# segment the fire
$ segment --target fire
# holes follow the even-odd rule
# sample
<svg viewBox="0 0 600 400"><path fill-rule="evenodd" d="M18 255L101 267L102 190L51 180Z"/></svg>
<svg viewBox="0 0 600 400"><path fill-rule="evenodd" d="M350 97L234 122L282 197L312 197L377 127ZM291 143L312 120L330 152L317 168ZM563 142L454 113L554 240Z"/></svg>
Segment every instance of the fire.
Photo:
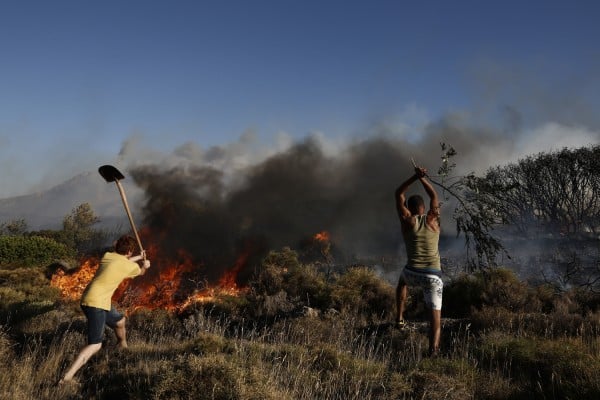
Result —
<svg viewBox="0 0 600 400"><path fill-rule="evenodd" d="M246 290L237 286L236 280L237 275L244 266L249 255L244 253L239 255L232 268L225 271L216 285L211 286L200 278L204 266L194 263L191 256L181 249L176 260L166 260L160 256L158 249L154 246L146 249L147 256L152 262L152 266L144 276L125 280L115 292L112 300L129 313L139 309L163 309L178 312L195 303L213 301L224 295L238 296ZM82 263L80 268L72 274L59 270L52 276L51 285L60 289L63 297L70 300L79 300L85 288L93 277L99 265L99 259L91 258Z"/></svg>
<svg viewBox="0 0 600 400"><path fill-rule="evenodd" d="M326 231L322 231L314 235L314 240L321 242L329 242L330 240L330 236L328 232Z"/></svg>
<svg viewBox="0 0 600 400"><path fill-rule="evenodd" d="M80 267L75 273L67 274L64 270L60 269L51 277L51 286L60 289L63 298L71 300L78 300L81 296L87 285L94 275L99 265L98 259L92 258L84 261Z"/></svg>
<svg viewBox="0 0 600 400"><path fill-rule="evenodd" d="M329 231L323 230L313 235L312 240L312 247L319 251L325 262L325 263L330 264L333 262L333 258L331 254L331 239Z"/></svg>

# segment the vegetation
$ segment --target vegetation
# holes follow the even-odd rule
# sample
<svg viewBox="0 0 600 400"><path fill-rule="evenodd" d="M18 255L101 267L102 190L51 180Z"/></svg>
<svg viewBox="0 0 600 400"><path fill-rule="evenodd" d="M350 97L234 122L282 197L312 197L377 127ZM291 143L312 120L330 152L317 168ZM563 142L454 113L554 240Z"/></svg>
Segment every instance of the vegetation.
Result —
<svg viewBox="0 0 600 400"><path fill-rule="evenodd" d="M0 237L0 265L4 265L8 266L49 264L56 261L67 258L71 258L75 255L74 251L65 245L50 238L39 236L5 235Z"/></svg>
<svg viewBox="0 0 600 400"><path fill-rule="evenodd" d="M85 399L127 398L132 399L340 399L526 399L599 398L600 388L597 373L600 363L600 296L578 290L561 293L548 286L534 287L518 280L512 272L500 269L459 276L447 284L444 295L443 352L438 358L426 358L428 325L419 291L409 291L410 325L401 331L392 325L394 287L366 266L351 268L331 276L309 264L300 263L294 250L271 251L249 284L249 292L238 297L225 296L208 303L195 303L177 315L163 310L139 310L129 316L129 349L114 355L115 338L107 331L107 345L80 371L79 384L55 385L85 341L85 320L75 303L66 301L51 287L42 265L0 270L0 362L10 366L0 377L0 393L10 399Z"/></svg>
<svg viewBox="0 0 600 400"><path fill-rule="evenodd" d="M88 255L103 248L110 237L107 232L103 230L94 229L94 225L99 222L99 218L95 214L89 203L83 203L73 209L70 214L66 215L63 220L63 225L61 230L46 230L33 233L35 234L51 238L74 250L78 256Z"/></svg>
<svg viewBox="0 0 600 400"><path fill-rule="evenodd" d="M96 219L90 206L81 205L65 218L62 231L28 232L24 220L0 225L0 363L7 366L0 375L0 397L10 399L199 399L595 399L600 398L600 298L595 280L581 285L582 271L589 272L588 261L599 262L596 254L569 253L567 242L597 230L597 173L587 169L599 149L568 151L532 157L509 167L490 170L485 180L471 176L451 182L449 176L454 149L445 147L439 185L460 201L457 224L471 240L479 261L467 263L477 271L452 277L445 284L442 317L442 353L436 358L427 358L428 322L420 291L410 288L406 317L411 322L400 330L392 323L394 311L394 283L384 280L369 266L357 265L334 271L301 259L290 247L268 253L248 283L248 290L239 296L223 295L208 302L193 303L179 313L139 309L128 316L129 349L115 354L115 337L107 334L105 347L78 373L79 384L55 385L85 342L85 320L76 302L61 299L59 291L50 286L48 264L63 256L95 253L102 245L102 233L92 230ZM496 254L505 247L493 233L504 230L523 239L551 234L555 264L564 266L562 280L522 281L511 269L493 268ZM565 195L548 183L546 190L556 190L557 209L546 208L536 203L551 194L545 193L538 199L523 186L537 178L534 171L546 167L546 179L562 179L570 164L579 172L576 177L554 182L582 195L586 203L571 216L568 203L560 203ZM554 229L553 220L560 221L566 228ZM576 195L565 201L578 202ZM588 178L574 182L588 172Z"/></svg>
<svg viewBox="0 0 600 400"><path fill-rule="evenodd" d="M514 267L521 267L518 263L532 263L539 267L537 273L547 282L562 290L574 287L582 287L596 292L600 291L600 271L598 237L600 228L600 145L532 155L515 163L491 168L480 178L472 174L462 177L451 176L454 165L450 162L457 153L453 148L442 144L442 164L438 172L441 182L433 181L442 188L446 200L455 199L458 203L454 216L458 232L464 235L466 242L467 258L466 269L471 271L499 266L499 260L516 259Z"/></svg>

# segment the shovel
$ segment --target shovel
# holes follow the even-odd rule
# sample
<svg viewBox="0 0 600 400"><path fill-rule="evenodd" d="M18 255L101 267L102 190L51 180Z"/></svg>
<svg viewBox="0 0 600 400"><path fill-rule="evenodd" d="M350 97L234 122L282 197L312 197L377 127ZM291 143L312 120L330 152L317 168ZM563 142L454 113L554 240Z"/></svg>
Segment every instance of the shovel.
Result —
<svg viewBox="0 0 600 400"><path fill-rule="evenodd" d="M99 172L102 177L108 182L115 182L119 191L120 195L128 217L131 227L135 235L139 248L145 259L145 255L140 238L133 220L128 204L125 193L120 181L125 178L124 176L118 169L111 165L104 165L99 168Z"/></svg>

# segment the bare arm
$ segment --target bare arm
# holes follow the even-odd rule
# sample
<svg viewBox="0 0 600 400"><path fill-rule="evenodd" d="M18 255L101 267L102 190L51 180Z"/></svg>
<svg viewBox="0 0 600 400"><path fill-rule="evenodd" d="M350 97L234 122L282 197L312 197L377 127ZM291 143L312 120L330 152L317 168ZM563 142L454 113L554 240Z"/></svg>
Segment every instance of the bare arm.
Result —
<svg viewBox="0 0 600 400"><path fill-rule="evenodd" d="M406 198L405 196L406 192L412 183L419 179L418 178L417 174L415 174L402 183L396 190L395 193L396 206L399 218L403 221L411 216L411 213L406 206Z"/></svg>
<svg viewBox="0 0 600 400"><path fill-rule="evenodd" d="M140 254L142 255L130 257L129 259L134 262L138 264L140 268L140 272L139 276L144 275L146 272L150 267L150 261L146 259L145 258L145 254Z"/></svg>
<svg viewBox="0 0 600 400"><path fill-rule="evenodd" d="M419 179L430 199L430 211L434 210L438 210L439 212L439 201L437 193L431 183L426 179L426 175L419 177Z"/></svg>
<svg viewBox="0 0 600 400"><path fill-rule="evenodd" d="M436 191L432 185L427 178L426 169L420 168L418 173L420 182L425 190L430 199L430 208L427 214L427 221L430 225L435 224L439 228L440 209L438 196Z"/></svg>

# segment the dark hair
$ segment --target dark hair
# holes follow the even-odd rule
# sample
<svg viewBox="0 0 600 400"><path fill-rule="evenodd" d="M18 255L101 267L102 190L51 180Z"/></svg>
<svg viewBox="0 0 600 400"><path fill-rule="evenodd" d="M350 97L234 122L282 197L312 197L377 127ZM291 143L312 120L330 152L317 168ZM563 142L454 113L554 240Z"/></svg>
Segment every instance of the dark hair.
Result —
<svg viewBox="0 0 600 400"><path fill-rule="evenodd" d="M132 254L135 250L137 245L136 240L132 237L128 235L122 235L117 241L115 245L115 250L118 254L125 255L131 252Z"/></svg>
<svg viewBox="0 0 600 400"><path fill-rule="evenodd" d="M413 195L408 198L407 203L407 207L412 213L416 213L418 211L419 207L424 207L424 202L423 198L419 195Z"/></svg>

